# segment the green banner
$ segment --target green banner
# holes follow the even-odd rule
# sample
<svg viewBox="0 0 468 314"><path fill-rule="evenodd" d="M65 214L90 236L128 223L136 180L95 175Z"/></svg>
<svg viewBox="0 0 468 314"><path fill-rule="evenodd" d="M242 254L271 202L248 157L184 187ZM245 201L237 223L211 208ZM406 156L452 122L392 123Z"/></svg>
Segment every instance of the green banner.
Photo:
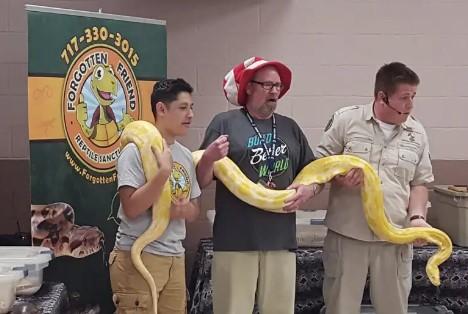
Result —
<svg viewBox="0 0 468 314"><path fill-rule="evenodd" d="M154 82L166 76L167 61L166 32L165 22L154 20L89 12L32 6L27 6L28 20L28 54L29 58L28 79L28 100L31 176L31 225L33 244L52 248L56 257L45 271L45 280L65 282L73 303L80 305L98 305L102 313L111 313L113 309L107 261L108 254L112 250L118 225L117 211L119 202L116 186L115 163L120 153L120 134L129 122L140 119L151 120L150 95Z"/></svg>

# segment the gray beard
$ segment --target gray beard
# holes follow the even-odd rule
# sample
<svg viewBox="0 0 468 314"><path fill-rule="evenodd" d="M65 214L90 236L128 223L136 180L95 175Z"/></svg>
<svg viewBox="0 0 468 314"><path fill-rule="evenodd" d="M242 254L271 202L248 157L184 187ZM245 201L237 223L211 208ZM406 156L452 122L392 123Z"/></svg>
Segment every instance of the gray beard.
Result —
<svg viewBox="0 0 468 314"><path fill-rule="evenodd" d="M259 114L264 117L266 117L266 118L271 116L275 110L277 106L277 103L271 104L273 103L266 103L260 107L259 110Z"/></svg>

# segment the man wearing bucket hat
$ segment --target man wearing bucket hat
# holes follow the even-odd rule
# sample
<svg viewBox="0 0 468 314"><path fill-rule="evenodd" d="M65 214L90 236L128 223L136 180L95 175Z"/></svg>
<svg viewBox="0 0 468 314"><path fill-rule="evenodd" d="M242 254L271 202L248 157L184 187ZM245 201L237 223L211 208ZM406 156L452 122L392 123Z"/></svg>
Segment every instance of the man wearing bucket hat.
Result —
<svg viewBox="0 0 468 314"><path fill-rule="evenodd" d="M249 179L273 189L296 189L296 193L285 203L285 214L272 213L251 206L236 198L221 182L217 181L215 202L216 212L213 231L214 255L212 272L214 313L226 314L233 313L252 313L255 300L261 313L278 313L285 314L294 312L296 260L294 250L296 246L295 211L307 200L317 194L320 187L314 184L307 186L291 186L292 181L303 167L314 160L314 156L302 131L292 119L275 113L278 100L289 90L291 83L291 72L288 67L278 61L267 61L257 57L253 57L236 66L225 76L223 86L226 97L229 102L242 108L221 113L215 116L208 127L201 147L205 152L197 167L197 175L200 186L205 187L213 180L213 163L226 155L235 162Z"/></svg>

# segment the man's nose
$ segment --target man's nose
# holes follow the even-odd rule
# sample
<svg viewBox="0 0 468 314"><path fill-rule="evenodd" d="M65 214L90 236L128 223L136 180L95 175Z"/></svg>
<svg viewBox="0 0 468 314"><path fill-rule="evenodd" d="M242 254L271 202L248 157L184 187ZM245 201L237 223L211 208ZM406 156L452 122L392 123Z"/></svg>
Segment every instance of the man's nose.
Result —
<svg viewBox="0 0 468 314"><path fill-rule="evenodd" d="M414 106L414 99L410 99L408 103L407 104L407 108L408 110L412 110Z"/></svg>

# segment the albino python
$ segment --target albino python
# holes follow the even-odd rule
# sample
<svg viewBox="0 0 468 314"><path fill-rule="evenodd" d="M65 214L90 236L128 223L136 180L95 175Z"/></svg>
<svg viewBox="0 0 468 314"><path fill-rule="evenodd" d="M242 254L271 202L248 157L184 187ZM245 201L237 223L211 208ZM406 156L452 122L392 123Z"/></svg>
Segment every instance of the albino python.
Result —
<svg viewBox="0 0 468 314"><path fill-rule="evenodd" d="M446 233L434 228L409 228L401 229L394 226L389 222L385 213L383 194L381 188L380 179L372 166L367 162L357 157L348 155L339 155L322 158L314 161L304 167L293 182L308 185L314 183L322 184L331 180L334 176L347 173L351 168L362 168L364 175L364 182L361 191L364 213L370 228L380 239L397 244L407 244L419 239L423 239L438 246L438 250L429 260L426 267L426 272L430 281L436 286L440 286L440 276L438 266L450 257L452 250L452 242ZM225 157L214 164L214 174L232 193L245 202L258 208L277 213L285 213L282 209L285 199L294 194L295 190L271 190L249 180L236 165L229 158ZM170 188L167 181L159 200L154 203L152 210L153 221L146 231L136 240L131 249L131 258L134 265L148 283L152 296L154 313L157 314L157 289L153 279L141 260L141 253L145 246L162 235L169 222L169 214L171 203ZM157 164L151 149L151 145L159 151L162 147L162 138L155 126L148 122L142 121L136 121L127 125L121 136L121 148L131 142L135 143L140 152L144 170L147 181L157 173ZM194 163L197 164L203 154L202 150L193 152Z"/></svg>

